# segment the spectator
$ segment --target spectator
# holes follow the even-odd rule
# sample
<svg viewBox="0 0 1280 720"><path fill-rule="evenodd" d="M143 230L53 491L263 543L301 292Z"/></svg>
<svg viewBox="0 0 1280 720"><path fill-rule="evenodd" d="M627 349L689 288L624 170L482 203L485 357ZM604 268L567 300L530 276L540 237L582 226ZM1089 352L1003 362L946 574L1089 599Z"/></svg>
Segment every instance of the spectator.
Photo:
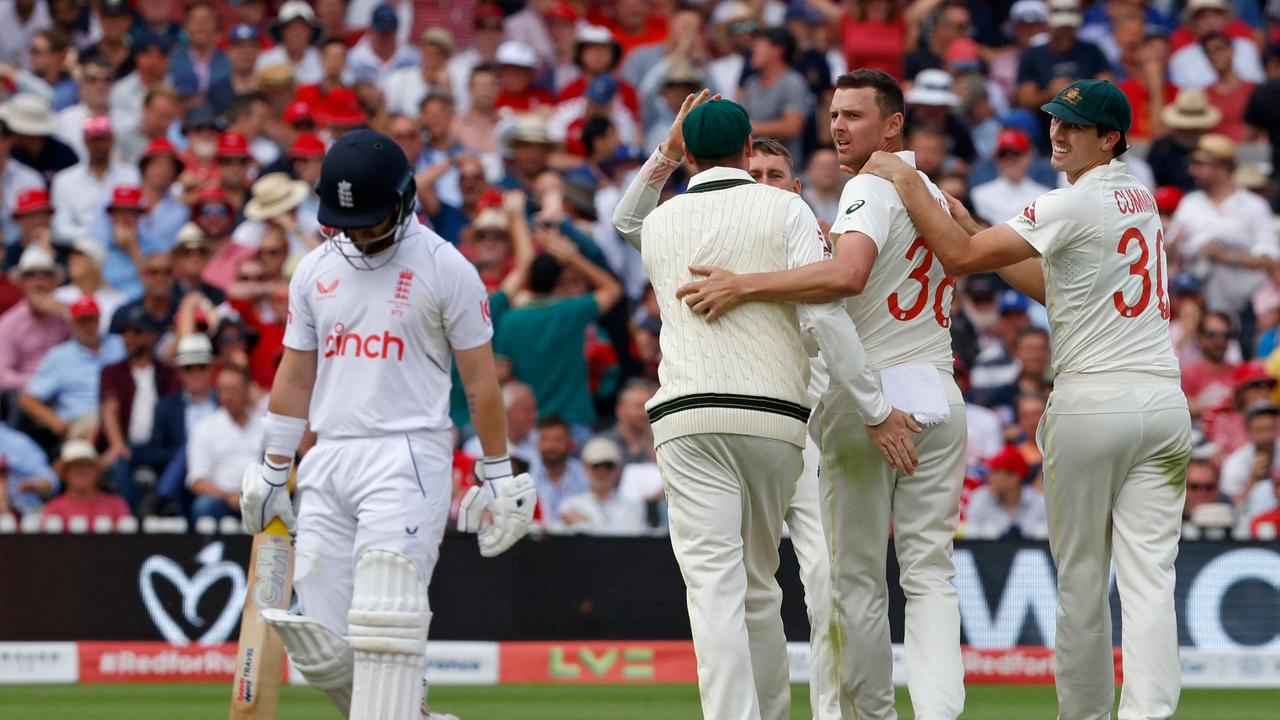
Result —
<svg viewBox="0 0 1280 720"><path fill-rule="evenodd" d="M129 508L120 496L104 491L99 487L102 474L99 455L89 441L77 439L67 442L61 450L57 467L60 476L65 486L65 492L49 502L44 508L43 517L59 517L66 523L76 517L83 517L90 525L98 517L109 517L114 523L130 515Z"/></svg>
<svg viewBox="0 0 1280 720"><path fill-rule="evenodd" d="M1130 15L1116 24L1116 39L1121 53L1118 62L1116 83L1129 100L1132 112L1132 125L1126 137L1131 139L1148 140L1164 135L1167 129L1160 117L1168 101L1176 92L1176 88L1169 85L1166 78L1169 50L1167 35L1157 26L1145 25L1140 17Z"/></svg>
<svg viewBox="0 0 1280 720"><path fill-rule="evenodd" d="M385 2L374 8L369 30L349 52L347 59L347 76L349 81L370 81L382 86L395 71L414 68L420 63L419 50L397 39L400 22L393 6ZM393 98L387 92L388 100Z"/></svg>
<svg viewBox="0 0 1280 720"><path fill-rule="evenodd" d="M111 69L113 81L128 76L135 68L132 49L128 37L133 25L133 12L126 0L102 0L98 7L98 20L101 32L101 37L81 53L79 58L82 65L89 63L103 62Z"/></svg>
<svg viewBox="0 0 1280 720"><path fill-rule="evenodd" d="M825 222L824 218L834 218L838 211L839 201L843 188L844 178L841 174L839 161L834 150L830 148L818 148L811 153L805 171L801 194L819 219L820 225Z"/></svg>
<svg viewBox="0 0 1280 720"><path fill-rule="evenodd" d="M973 397L979 404L990 407L994 404L991 397L1016 382L1023 372L1013 355L1019 333L1031 324L1028 312L1030 304L1027 298L1014 290L1005 290L996 297L994 321L988 327L989 339L985 344L981 338L978 343L983 347L972 366L971 383Z"/></svg>
<svg viewBox="0 0 1280 720"><path fill-rule="evenodd" d="M52 27L52 18L46 3L35 0L15 0L11 3L5 3L0 9L0 63L20 65L25 67L29 62L27 39L34 33Z"/></svg>
<svg viewBox="0 0 1280 720"><path fill-rule="evenodd" d="M1022 393L1014 401L1014 416L1015 424L1006 428L1005 437L1008 444L1014 445L1028 463L1032 479L1038 485L1041 479L1040 474L1043 456L1037 441L1037 430L1047 405L1046 394Z"/></svg>
<svg viewBox="0 0 1280 720"><path fill-rule="evenodd" d="M972 32L973 26L970 12L963 2L943 2L934 13L927 41L917 45L916 49L906 55L903 70L900 78L916 78L923 70L943 68L943 57L953 41L969 36Z"/></svg>
<svg viewBox="0 0 1280 720"><path fill-rule="evenodd" d="M219 114L226 111L235 97L259 90L256 80L257 63L262 52L262 36L257 27L247 24L236 24L225 37L225 51L228 67L228 75L219 81L210 83L206 95L208 105Z"/></svg>
<svg viewBox="0 0 1280 720"><path fill-rule="evenodd" d="M1180 367L1185 368L1200 358L1200 351L1196 339L1197 330L1204 313L1203 287L1201 282L1191 271L1184 271L1179 273L1169 281L1172 315L1170 330L1171 342ZM1239 359L1240 355L1238 346L1228 349L1228 356L1234 351L1234 358ZM1169 265L1174 263L1173 255L1169 255Z"/></svg>
<svg viewBox="0 0 1280 720"><path fill-rule="evenodd" d="M1044 39L1050 7L1042 0L1017 0L1010 8L1008 18L1001 27L1002 34L1014 42L1008 46L988 49L986 62L989 68L989 77L1000 89L1006 98L1015 98L1018 84L1018 69L1022 55L1034 44Z"/></svg>
<svg viewBox="0 0 1280 720"><path fill-rule="evenodd" d="M232 236L235 243L250 249L256 249L261 245L262 239L269 227L274 227L284 233L288 242L290 257L300 257L320 245L320 238L303 229L298 214L302 204L313 192L312 187L303 181L290 179L285 173L270 173L259 178L252 186L252 198L244 208L245 222L236 228Z"/></svg>
<svg viewBox="0 0 1280 720"><path fill-rule="evenodd" d="M251 405L249 393L251 380L246 370L228 365L219 372L216 381L219 409L192 427L187 447L188 463L187 483L195 497L192 510L193 519L204 517L218 518L239 514L240 481L244 468L258 459L262 437L262 414Z"/></svg>
<svg viewBox="0 0 1280 720"><path fill-rule="evenodd" d="M47 183L60 171L77 164L79 160L74 150L52 136L58 129L57 121L46 99L30 93L23 93L10 98L0 105L0 125L6 137L10 160L31 168L42 176Z"/></svg>
<svg viewBox="0 0 1280 720"><path fill-rule="evenodd" d="M1232 394L1232 382L1237 365L1226 358L1229 342L1234 335L1234 326L1230 317L1217 311L1204 314L1197 331L1200 359L1182 367L1182 389L1187 396L1191 415L1197 419L1205 412L1221 406L1229 401Z"/></svg>
<svg viewBox="0 0 1280 720"><path fill-rule="evenodd" d="M50 497L61 487L58 477L49 466L45 452L28 436L0 422L0 457L4 458L3 464L7 470L7 477L0 476L0 496L4 496L9 511L22 515L39 513L45 500Z"/></svg>
<svg viewBox="0 0 1280 720"><path fill-rule="evenodd" d="M30 246L24 252L14 273L24 293L24 299L0 316L0 393L20 391L27 385L47 352L70 337L70 329L65 316L65 310L52 294L61 279L61 270L55 265L49 252L40 246Z"/></svg>
<svg viewBox="0 0 1280 720"><path fill-rule="evenodd" d="M136 125L130 131L120 135L116 143L117 158L135 167L148 147L156 141L165 141L177 122L184 99L176 91L167 85L163 85L147 92L142 104L142 113Z"/></svg>
<svg viewBox="0 0 1280 720"><path fill-rule="evenodd" d="M176 296L173 275L173 263L169 253L154 253L144 257L141 263L141 284L143 289L140 297L123 305L112 317L109 331L114 334L123 334L124 320L135 312L132 308L140 308L153 326L163 328L171 324L180 299Z"/></svg>
<svg viewBox="0 0 1280 720"><path fill-rule="evenodd" d="M38 172L11 158L10 154L15 138L4 125L0 118L0 241L7 246L18 239L19 230L15 221L10 217L19 204L19 197L25 192L34 190L45 191L45 180Z"/></svg>
<svg viewBox="0 0 1280 720"><path fill-rule="evenodd" d="M352 0L346 8L345 19L345 25L353 31L353 37L371 27L377 8L384 4L388 4L396 14L399 29L397 36L398 42L405 43L409 41L409 32L414 23L414 7L415 3L410 0ZM464 3L462 7L469 9L472 4ZM458 8L456 12L463 12L462 8ZM317 4L317 13L320 5Z"/></svg>
<svg viewBox="0 0 1280 720"><path fill-rule="evenodd" d="M266 136L267 129L280 114L274 110L269 92L264 86L263 90L236 97L231 103L227 111L228 131L220 137L228 142L238 142L237 137L243 138L251 158L260 167L267 167L277 160L281 150L274 141Z"/></svg>
<svg viewBox="0 0 1280 720"><path fill-rule="evenodd" d="M1209 457L1200 455L1200 448L1194 448L1187 469L1187 491L1183 515L1184 523L1193 522L1196 510L1202 506L1212 504L1222 504L1230 508L1231 499L1219 490L1218 469Z"/></svg>
<svg viewBox="0 0 1280 720"><path fill-rule="evenodd" d="M54 290L54 297L63 304L69 306L85 296L93 299L100 310L102 333L108 332L110 316L125 302L125 296L114 288L104 283L102 272L102 265L106 257L106 252L100 243L92 237L81 236L71 244L67 258L68 275L70 283Z"/></svg>
<svg viewBox="0 0 1280 720"><path fill-rule="evenodd" d="M1188 193L1195 188L1195 182L1189 171L1191 154L1196 150L1199 140L1207 130L1221 123L1221 113L1209 103L1207 95L1201 90L1183 90L1161 113L1161 119L1170 132L1153 142L1148 152L1148 161L1152 168L1156 183L1161 186L1172 186Z"/></svg>
<svg viewBox="0 0 1280 720"><path fill-rule="evenodd" d="M644 505L639 501L623 497L618 491L622 468L622 454L614 441L605 437L596 437L587 442L582 451L581 463L587 470L588 492L566 497L562 500L559 510L560 521L572 531L593 535L637 535L648 529Z"/></svg>
<svg viewBox="0 0 1280 720"><path fill-rule="evenodd" d="M498 109L508 108L514 113L525 113L551 107L554 103L551 95L544 89L533 85L534 76L538 66L536 55L532 49L522 43L514 41L506 41L497 49L496 59L500 90L495 104Z"/></svg>
<svg viewBox="0 0 1280 720"><path fill-rule="evenodd" d="M215 306L223 303L226 299L225 292L204 279L204 272L214 253L211 239L198 227L189 222L179 233L178 243L171 253L176 283L176 295L181 298L191 293L203 295ZM252 249L239 250L247 256L252 254Z"/></svg>
<svg viewBox="0 0 1280 720"><path fill-rule="evenodd" d="M496 324L495 351L511 360L514 377L532 386L543 416L558 415L573 426L575 439L585 441L595 420L595 412L587 382L585 336L586 328L621 299L622 286L606 271L584 258L576 246L553 228L546 228L537 238L548 252L536 258L531 269L529 286L534 298L528 305L511 309ZM553 297L552 293L562 272L568 266L583 275L594 292L573 297Z"/></svg>
<svg viewBox="0 0 1280 720"><path fill-rule="evenodd" d="M1246 354L1252 350L1253 326L1251 308L1251 296L1264 285L1268 270L1276 266L1280 251L1272 213L1267 203L1256 195L1237 186L1232 177L1236 162L1236 145L1224 136L1212 134L1202 137L1192 158L1191 170L1199 189L1185 196L1173 217L1176 234L1169 242L1177 245L1180 254L1190 257L1198 256L1206 262L1196 270L1205 280L1206 307L1211 310L1226 312L1241 321L1241 338Z"/></svg>
<svg viewBox="0 0 1280 720"><path fill-rule="evenodd" d="M992 225L1004 222L1018 216L1039 197L1052 189L1037 182L1027 174L1034 159L1031 142L1025 133L1016 129L1005 129L998 134L996 144L996 165L1000 175L995 179L972 188L971 195L976 214L983 220Z"/></svg>
<svg viewBox="0 0 1280 720"><path fill-rule="evenodd" d="M113 160L112 150L114 145L111 121L105 117L92 117L85 121L83 133L87 154L86 160L57 174L53 180L50 193L53 206L56 210L53 226L54 237L67 241L87 234L101 209L105 205L112 190L118 186L136 186L141 183L141 177L136 166Z"/></svg>
<svg viewBox="0 0 1280 720"><path fill-rule="evenodd" d="M249 170L253 160L247 138L240 133L229 131L219 135L217 155L218 176L216 185L223 193L237 215L242 211L247 201L249 192Z"/></svg>
<svg viewBox="0 0 1280 720"><path fill-rule="evenodd" d="M1052 9L1048 19L1049 40L1044 44L1031 46L1025 50L1020 60L1018 74L1017 105L1035 111L1075 80L1095 78L1111 79L1111 73L1107 59L1095 45L1078 39L1077 31L1083 21L1076 3L1073 9Z"/></svg>
<svg viewBox="0 0 1280 720"><path fill-rule="evenodd" d="M506 159L506 173L499 184L502 189L513 189L528 190L542 173L549 169L549 158L556 145L549 135L547 121L539 115L531 113L519 118L514 127L507 133L505 141L510 151Z"/></svg>
<svg viewBox="0 0 1280 720"><path fill-rule="evenodd" d="M578 77L560 89L557 99L557 103L564 103L587 94L588 89L596 78L607 76L616 82L618 100L634 121L640 117L640 107L636 88L618 72L621 55L621 47L607 28L585 24L577 28L574 47L574 62L579 71Z"/></svg>
<svg viewBox="0 0 1280 720"><path fill-rule="evenodd" d="M908 107L906 122L913 135L929 129L946 137L945 154L964 163L965 168L971 165L977 157L970 130L955 111L960 105L960 98L954 93L951 75L940 69L922 70L905 97Z"/></svg>
<svg viewBox="0 0 1280 720"><path fill-rule="evenodd" d="M313 10L306 0L288 0L280 8L278 15L270 27L270 35L279 45L260 54L256 63L256 70L260 72L265 68L274 65L285 65L289 67L293 77L301 86L319 83L324 75L319 52L315 45L321 36L323 29L317 21Z"/></svg>
<svg viewBox="0 0 1280 720"><path fill-rule="evenodd" d="M1249 99L1258 84L1242 80L1236 73L1233 66L1234 47L1231 40L1225 33L1216 31L1207 34L1199 40L1217 76L1214 83L1205 88L1209 101L1221 114L1221 121L1212 128L1212 132L1221 134L1236 142L1249 141L1250 135L1244 117Z"/></svg>
<svg viewBox="0 0 1280 720"><path fill-rule="evenodd" d="M204 333L194 333L178 339L174 363L181 390L160 398L156 405L152 436L148 442L137 450L140 463L165 470L160 474L166 479L177 471L175 487L166 487L163 479L158 487L158 494L172 498L178 495L177 489L185 486L186 476L185 446L190 432L204 419L214 414L219 407L213 381L212 364L214 360L212 343Z"/></svg>
<svg viewBox="0 0 1280 720"><path fill-rule="evenodd" d="M139 162L142 195L141 202L144 211L138 222L139 245L152 251L162 251L171 249L178 230L190 217L190 209L174 191L176 182L185 170L185 166L173 145L166 139L160 138L153 141L145 150Z"/></svg>
<svg viewBox="0 0 1280 720"><path fill-rule="evenodd" d="M1256 540L1274 541L1280 533L1280 484L1273 479L1269 486L1273 496L1270 501L1273 507L1252 517L1250 524L1250 537Z"/></svg>
<svg viewBox="0 0 1280 720"><path fill-rule="evenodd" d="M136 45L140 38L149 35L163 38L172 46L178 42L181 36L181 29L173 20L176 16L174 5L174 0L140 0L136 3L139 22L135 25L131 33L132 40Z"/></svg>
<svg viewBox="0 0 1280 720"><path fill-rule="evenodd" d="M175 84L182 82L193 83L201 95L206 94L210 88L229 81L231 74L231 65L225 53L217 46L220 39L218 11L211 0L198 0L188 4L185 10L184 40L171 56L171 69Z"/></svg>
<svg viewBox="0 0 1280 720"><path fill-rule="evenodd" d="M484 170L479 160L469 155L458 155L451 162L458 170L458 186L462 202L460 206L454 206L440 201L435 189L435 178L447 171L448 167L442 163L422 171L418 178L418 189L420 205L437 233L454 245L462 244L464 231L481 212L480 201L489 189Z"/></svg>
<svg viewBox="0 0 1280 720"><path fill-rule="evenodd" d="M468 79L468 95L470 99L470 108L465 112L454 117L452 134L467 152L494 155L498 150L497 136L497 126L499 118L496 105L499 90L496 73L491 66L477 66ZM455 98L455 110L459 107Z"/></svg>
<svg viewBox="0 0 1280 720"><path fill-rule="evenodd" d="M613 428L600 436L610 440L616 444L620 452L621 464L625 466L637 463L656 463L656 456L652 431L645 405L653 396L657 389L656 383L641 379L634 379L627 382L619 393L615 407L616 423Z"/></svg>
<svg viewBox="0 0 1280 720"><path fill-rule="evenodd" d="M767 28L759 34L752 44L750 67L754 71L744 82L738 97L752 119L754 136L772 138L784 144L794 157L800 157L800 139L810 102L810 92L804 77L790 67L796 52L796 40L785 28Z"/></svg>
<svg viewBox="0 0 1280 720"><path fill-rule="evenodd" d="M611 31L621 46L624 56L633 48L647 44L661 41L666 35L667 27L665 20L660 16L651 12L650 3L645 0L618 0L614 3L612 17L601 18Z"/></svg>
<svg viewBox="0 0 1280 720"><path fill-rule="evenodd" d="M99 378L103 367L122 361L125 353L123 344L118 336L104 334L101 328L99 307L90 296L72 303L70 310L72 338L53 348L47 353L19 399L19 407L39 427L59 440L70 439L92 440L96 437L98 428Z"/></svg>
<svg viewBox="0 0 1280 720"><path fill-rule="evenodd" d="M1048 538L1048 526L1044 497L1037 489L1024 485L1029 469L1028 464L1016 448L1007 446L995 456L987 460L988 471L987 484L974 490L969 502L963 534L966 538L995 540L1043 540Z"/></svg>
<svg viewBox="0 0 1280 720"><path fill-rule="evenodd" d="M140 188L133 186L117 186L112 191L105 208L99 212L90 229L90 236L107 251L101 267L105 282L126 297L136 297L141 291L138 269L145 255L159 250L152 247L143 247L140 231L142 193Z"/></svg>
<svg viewBox="0 0 1280 720"><path fill-rule="evenodd" d="M1223 461L1220 479L1221 491L1230 497L1240 517L1248 519L1270 510L1277 505L1272 487L1276 474L1276 457L1280 442L1277 438L1277 415L1280 411L1268 402L1261 402L1245 410L1245 426L1249 441L1234 451Z"/></svg>
<svg viewBox="0 0 1280 720"><path fill-rule="evenodd" d="M46 85L51 94L50 101L53 112L58 112L77 103L77 83L67 72L68 51L70 47L70 37L64 32L58 29L40 30L32 36L29 45L31 60L28 71Z"/></svg>
<svg viewBox="0 0 1280 720"><path fill-rule="evenodd" d="M582 462L572 456L574 441L568 424L557 415L545 415L538 423L538 461L529 469L538 490L538 504L542 510L542 521L551 525L560 521L560 511L563 499L589 491L589 483Z"/></svg>
<svg viewBox="0 0 1280 720"><path fill-rule="evenodd" d="M510 381L502 385L503 398L506 411L508 438L509 445L526 458L535 459L539 457L538 410L533 392L528 385L518 381ZM483 456L478 436L474 436L465 443L463 450L472 457L477 458ZM536 467L536 461L531 466Z"/></svg>
<svg viewBox="0 0 1280 720"><path fill-rule="evenodd" d="M829 22L840 24L840 44L846 68L869 68L883 71L900 81L904 79L904 64L908 43L917 39L920 19L931 10L934 4L930 2L910 2L904 8L892 0L859 0L849 3L841 3L830 0L807 0L807 6L818 12Z"/></svg>
<svg viewBox="0 0 1280 720"><path fill-rule="evenodd" d="M1212 33L1228 32L1232 35L1233 65L1236 74L1245 82L1260 83L1265 79L1259 49L1251 31L1233 18L1233 4L1228 0L1188 0L1183 11L1184 26L1175 31L1171 37L1173 51L1169 61L1169 77L1173 84L1184 89L1205 89L1214 83L1216 74L1211 60L1202 44L1203 39Z"/></svg>
<svg viewBox="0 0 1280 720"><path fill-rule="evenodd" d="M58 112L58 128L55 133L55 137L72 148L83 163L87 159L88 153L84 140L84 129L85 121L97 117L108 117L110 108L108 98L114 80L112 68L104 59L99 58L81 63L78 91L79 102L71 105Z"/></svg>
<svg viewBox="0 0 1280 720"><path fill-rule="evenodd" d="M389 111L409 116L417 113L423 100L431 95L454 96L447 67L450 59L458 49L451 34L443 28L433 27L423 32L418 42L419 65L401 68L392 72L379 84L389 103Z"/></svg>
<svg viewBox="0 0 1280 720"><path fill-rule="evenodd" d="M1256 88L1250 98L1246 107L1244 119L1254 130L1263 134L1270 148L1271 179L1275 180L1280 179L1280 131L1275 130L1280 127L1280 76L1273 72L1272 77Z"/></svg>
<svg viewBox="0 0 1280 720"><path fill-rule="evenodd" d="M470 109L471 101L467 92L468 82L475 68L482 65L495 66L497 62L497 51L504 39L503 13L497 5L490 2L483 2L476 6L472 21L473 35L471 46L460 50L449 62L448 67L451 78L451 86L455 93L455 101L459 112L464 113Z"/></svg>
<svg viewBox="0 0 1280 720"><path fill-rule="evenodd" d="M136 480L135 473L143 466L133 458L134 452L148 442L153 434L155 410L158 399L178 390L177 374L166 364L158 362L153 354L160 330L140 305L123 308L119 323L126 351L126 360L103 368L100 382L101 406L101 427L108 446L103 461L108 468L117 490L136 511L139 507L146 489ZM149 468L156 473L164 468Z"/></svg>
<svg viewBox="0 0 1280 720"><path fill-rule="evenodd" d="M3 264L7 271L17 265L26 249L32 246L41 247L52 255L56 264L61 268L65 267L68 250L66 244L54 244L52 236L51 225L53 210L49 200L49 194L41 187L21 191L12 212L12 220L18 227L19 236L16 241L6 246Z"/></svg>
<svg viewBox="0 0 1280 720"><path fill-rule="evenodd" d="M1245 429L1244 414L1246 409L1269 399L1277 383L1259 363L1247 362L1237 366L1232 376L1233 392L1232 402L1203 413L1201 418L1205 439L1219 448L1219 456L1214 459L1219 461L1228 453L1244 444L1248 439Z"/></svg>
<svg viewBox="0 0 1280 720"><path fill-rule="evenodd" d="M145 102L151 92L168 86L169 72L169 55L172 45L168 39L152 34L145 34L135 40L132 46L136 66L133 72L116 82L109 95L111 110L111 125L123 137L139 128L143 118Z"/></svg>

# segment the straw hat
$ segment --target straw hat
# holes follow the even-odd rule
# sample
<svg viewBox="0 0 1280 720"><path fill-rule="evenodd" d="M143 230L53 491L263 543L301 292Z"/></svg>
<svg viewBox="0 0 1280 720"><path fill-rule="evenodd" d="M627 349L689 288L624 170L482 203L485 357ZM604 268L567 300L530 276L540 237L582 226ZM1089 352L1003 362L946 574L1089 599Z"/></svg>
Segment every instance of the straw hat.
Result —
<svg viewBox="0 0 1280 720"><path fill-rule="evenodd" d="M1216 126L1221 120L1221 112L1209 103L1207 96L1203 90L1189 89L1180 91L1175 100L1162 111L1161 116L1162 121L1171 128L1183 130L1205 130Z"/></svg>
<svg viewBox="0 0 1280 720"><path fill-rule="evenodd" d="M270 173L257 180L251 187L252 198L245 206L244 214L247 219L263 221L280 216L297 208L311 192L311 188L306 182L293 180L285 173Z"/></svg>
<svg viewBox="0 0 1280 720"><path fill-rule="evenodd" d="M21 135L36 136L50 136L58 129L57 120L48 101L32 93L21 93L0 104L0 119L11 132Z"/></svg>

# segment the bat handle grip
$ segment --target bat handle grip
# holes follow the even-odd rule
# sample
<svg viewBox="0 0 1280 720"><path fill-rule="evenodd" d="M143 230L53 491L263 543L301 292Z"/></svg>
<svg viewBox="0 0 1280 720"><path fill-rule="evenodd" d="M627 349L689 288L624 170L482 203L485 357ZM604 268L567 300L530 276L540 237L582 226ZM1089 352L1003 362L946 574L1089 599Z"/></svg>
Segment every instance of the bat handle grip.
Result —
<svg viewBox="0 0 1280 720"><path fill-rule="evenodd" d="M287 535L289 534L286 526L282 520L278 518L274 518L267 526L264 530L264 534L273 535Z"/></svg>

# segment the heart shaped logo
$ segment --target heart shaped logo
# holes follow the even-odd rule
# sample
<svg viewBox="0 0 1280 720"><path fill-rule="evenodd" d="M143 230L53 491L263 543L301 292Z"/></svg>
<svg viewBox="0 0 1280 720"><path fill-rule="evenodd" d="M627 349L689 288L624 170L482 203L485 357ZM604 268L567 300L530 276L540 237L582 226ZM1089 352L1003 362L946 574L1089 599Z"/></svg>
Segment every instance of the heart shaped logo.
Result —
<svg viewBox="0 0 1280 720"><path fill-rule="evenodd" d="M197 610L201 598L212 586L225 579L231 581L232 586L226 605L195 643L202 645L209 645L229 641L242 610L246 585L245 572L237 563L223 560L223 544L215 541L200 551L196 557L201 566L190 578L180 565L163 555L153 555L142 564L139 574L139 588L147 611L164 638L173 645L191 645L191 639L162 604L155 589L155 577L162 577L177 589L182 598L182 614L187 623L198 628L206 625Z"/></svg>

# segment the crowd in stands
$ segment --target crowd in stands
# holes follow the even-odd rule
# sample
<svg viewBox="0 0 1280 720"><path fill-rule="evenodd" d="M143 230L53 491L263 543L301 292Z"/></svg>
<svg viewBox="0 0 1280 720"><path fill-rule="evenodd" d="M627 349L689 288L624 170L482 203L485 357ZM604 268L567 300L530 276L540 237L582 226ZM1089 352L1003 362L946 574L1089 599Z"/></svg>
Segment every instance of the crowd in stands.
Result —
<svg viewBox="0 0 1280 720"><path fill-rule="evenodd" d="M241 470L258 452L265 401L281 353L290 273L301 257L324 242L314 187L327 145L352 128L370 126L393 137L416 170L419 219L462 250L488 286L513 459L538 482L540 520L547 529L594 533L662 532L666 508L644 404L656 390L661 320L637 252L610 225L613 208L636 170L663 138L685 95L705 86L745 104L757 137L775 138L790 154L804 197L827 228L845 180L826 125L835 77L856 66L881 69L903 82L907 101L906 143L919 168L987 223L1004 222L1063 180L1049 166L1044 102L1076 78L1110 78L1128 95L1135 114L1127 165L1147 186L1166 224L1153 249L1167 253L1167 265L1146 281L1168 318L1197 432L1187 480L1186 530L1192 536L1274 538L1280 525L1280 243L1280 2L1273 0L388 0L9 0L0 4L0 430L0 517L147 517L224 518L237 514ZM975 538L1043 538L1047 534L1036 433L1052 378L1047 311L989 274L960 279L950 304L956 375L968 398L969 456L960 535ZM470 483L478 447L455 372L455 501ZM679 192L689 177L681 170L670 180L666 195Z"/></svg>

